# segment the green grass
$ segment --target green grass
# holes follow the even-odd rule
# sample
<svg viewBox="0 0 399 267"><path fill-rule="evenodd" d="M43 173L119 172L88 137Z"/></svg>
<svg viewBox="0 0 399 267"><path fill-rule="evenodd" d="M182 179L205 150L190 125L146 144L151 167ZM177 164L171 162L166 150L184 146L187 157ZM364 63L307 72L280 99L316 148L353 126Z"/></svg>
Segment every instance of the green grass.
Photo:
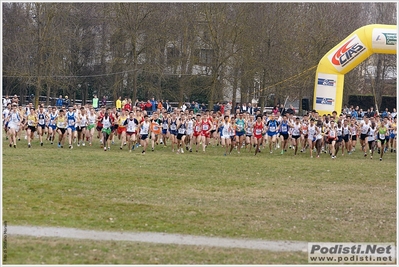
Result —
<svg viewBox="0 0 399 267"><path fill-rule="evenodd" d="M275 263L286 264L307 264L307 254L302 252L273 252L260 250L219 248L194 246L170 245L162 245L146 243L126 242L79 240L47 238L39 238L15 236L9 236L8 241L12 246L8 248L6 264L119 264L195 264L199 265L216 264L253 264L262 265Z"/></svg>
<svg viewBox="0 0 399 267"><path fill-rule="evenodd" d="M334 161L324 153L320 158L311 159L308 153L294 157L292 149L285 154L262 152L255 157L252 153L244 152L224 157L222 147L208 147L206 153L186 153L178 155L169 149L158 146L154 152L148 151L145 156L136 150L129 154L125 147L121 152L118 145L113 145L110 151L104 152L99 146L87 147L76 147L72 150L60 149L47 143L41 148L36 140L31 149L26 148L26 140L20 140L18 149L8 148L8 144L4 139L3 146L3 218L10 225L60 226L87 229L130 231L147 231L212 236L275 240L369 242L394 242L396 238L396 153L387 153L381 163L378 159L378 154L374 154L374 159L364 158L358 148L352 155L339 156Z"/></svg>

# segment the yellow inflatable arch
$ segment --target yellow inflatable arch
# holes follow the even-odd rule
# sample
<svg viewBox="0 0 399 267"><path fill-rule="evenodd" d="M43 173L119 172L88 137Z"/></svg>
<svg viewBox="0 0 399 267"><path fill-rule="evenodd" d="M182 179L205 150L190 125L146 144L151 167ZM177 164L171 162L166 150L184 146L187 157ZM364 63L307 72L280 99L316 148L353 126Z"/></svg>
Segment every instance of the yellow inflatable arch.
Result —
<svg viewBox="0 0 399 267"><path fill-rule="evenodd" d="M361 27L355 31L340 43L328 52L320 61L316 72L313 105L313 109L317 110L320 115L330 114L335 110L339 114L342 108L344 80L344 75L350 71L374 53L389 54L396 54L397 48L397 25L390 25L374 24Z"/></svg>

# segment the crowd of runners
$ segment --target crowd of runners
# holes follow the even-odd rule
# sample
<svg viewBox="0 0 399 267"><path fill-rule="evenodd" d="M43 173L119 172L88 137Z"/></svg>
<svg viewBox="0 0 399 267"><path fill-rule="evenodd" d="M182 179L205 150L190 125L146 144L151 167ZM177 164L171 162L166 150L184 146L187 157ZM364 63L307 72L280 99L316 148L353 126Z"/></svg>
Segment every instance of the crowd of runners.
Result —
<svg viewBox="0 0 399 267"><path fill-rule="evenodd" d="M31 105L24 107L10 102L3 111L3 124L10 147L17 148L17 140L26 139L28 148L32 148L32 140L38 138L41 147L46 142L59 148L79 146L100 146L105 151L110 150L112 144L119 146L120 150L132 151L140 148L143 155L149 150L154 151L158 145L169 147L171 151L176 153L193 152L205 152L210 145L223 147L224 156L234 153L252 153L256 155L261 152L299 155L297 153L309 153L310 157L320 157L322 153L328 153L332 159L353 153L358 141L365 157L373 158L376 150L381 161L385 152L396 153L396 144L397 128L396 117L384 116L365 117L360 121L350 115L333 113L322 117L315 111L300 117L290 113L263 114L258 110L254 115L238 110L228 110L224 112L205 111L196 113L192 110L175 108L169 112L165 109L158 109L150 114L134 105L129 109L108 108L104 106L96 110L90 105L81 106L77 105L61 108L41 105L36 109Z"/></svg>

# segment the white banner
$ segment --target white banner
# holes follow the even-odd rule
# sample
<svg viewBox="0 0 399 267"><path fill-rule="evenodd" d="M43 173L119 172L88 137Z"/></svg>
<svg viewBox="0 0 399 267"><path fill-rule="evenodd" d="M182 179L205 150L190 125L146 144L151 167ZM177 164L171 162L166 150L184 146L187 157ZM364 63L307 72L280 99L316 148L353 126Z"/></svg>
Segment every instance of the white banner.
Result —
<svg viewBox="0 0 399 267"><path fill-rule="evenodd" d="M374 28L372 34L372 48L375 49L385 49L389 50L396 49L397 39L397 34L396 30L388 29Z"/></svg>
<svg viewBox="0 0 399 267"><path fill-rule="evenodd" d="M332 74L318 73L318 78L316 92L315 106L314 109L319 110L327 111L331 111L331 112L335 110L335 106L336 92L338 75Z"/></svg>

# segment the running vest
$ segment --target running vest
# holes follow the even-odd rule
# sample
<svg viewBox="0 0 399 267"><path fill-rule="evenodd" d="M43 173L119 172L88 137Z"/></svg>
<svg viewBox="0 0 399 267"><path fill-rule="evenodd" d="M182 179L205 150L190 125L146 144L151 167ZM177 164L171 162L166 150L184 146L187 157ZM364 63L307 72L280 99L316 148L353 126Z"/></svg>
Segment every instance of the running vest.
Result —
<svg viewBox="0 0 399 267"><path fill-rule="evenodd" d="M71 112L73 113L67 112L67 116L68 126L75 126L76 119L75 118L75 113Z"/></svg>
<svg viewBox="0 0 399 267"><path fill-rule="evenodd" d="M177 118L175 121L171 121L170 128L171 131L176 131L177 129Z"/></svg>
<svg viewBox="0 0 399 267"><path fill-rule="evenodd" d="M102 121L103 127L104 128L110 128L112 124L111 122L111 118L110 117L106 118L104 117Z"/></svg>
<svg viewBox="0 0 399 267"><path fill-rule="evenodd" d="M240 132L245 132L245 128L244 130L245 124L245 120L243 119L237 119L236 122L237 127L236 131L242 133Z"/></svg>
<svg viewBox="0 0 399 267"><path fill-rule="evenodd" d="M179 127L178 132L180 134L185 134L186 130L186 127L185 122L182 122Z"/></svg>
<svg viewBox="0 0 399 267"><path fill-rule="evenodd" d="M289 129L288 122L286 122L282 121L281 124L280 132L284 134L287 134Z"/></svg>
<svg viewBox="0 0 399 267"><path fill-rule="evenodd" d="M43 113L39 113L38 116L38 124L40 125L44 125L45 123L45 114Z"/></svg>
<svg viewBox="0 0 399 267"><path fill-rule="evenodd" d="M150 123L148 122L144 122L140 129L140 133L141 135L145 135L149 133L149 131Z"/></svg>

